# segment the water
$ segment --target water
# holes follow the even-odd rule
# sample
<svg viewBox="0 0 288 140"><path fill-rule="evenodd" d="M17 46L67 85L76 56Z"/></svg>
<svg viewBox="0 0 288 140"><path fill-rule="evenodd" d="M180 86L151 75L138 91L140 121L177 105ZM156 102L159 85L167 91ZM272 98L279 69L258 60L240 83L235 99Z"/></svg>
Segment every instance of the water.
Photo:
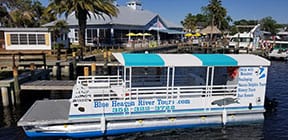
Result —
<svg viewBox="0 0 288 140"><path fill-rule="evenodd" d="M265 119L263 123L253 124L239 125L222 127L202 128L178 129L140 133L126 134L117 136L113 136L102 138L91 138L94 140L102 139L115 140L142 140L146 139L153 140L173 140L177 139L181 140L200 139L214 139L218 140L227 139L236 139L254 140L263 139L267 140L274 139L288 139L288 83L286 79L288 79L288 71L287 73L288 62L272 61L272 65L269 70L267 89L266 93L270 100L274 98L279 103L275 111L265 113ZM22 129L16 126L17 122L20 118L27 110L31 104L35 99L40 99L46 96L48 96L42 93L43 97L38 97L31 100L31 96L24 100L29 100L29 102L25 102L20 106L5 108L0 107L0 140L38 140L39 138L33 139L26 137ZM60 138L41 138L41 140L58 139Z"/></svg>

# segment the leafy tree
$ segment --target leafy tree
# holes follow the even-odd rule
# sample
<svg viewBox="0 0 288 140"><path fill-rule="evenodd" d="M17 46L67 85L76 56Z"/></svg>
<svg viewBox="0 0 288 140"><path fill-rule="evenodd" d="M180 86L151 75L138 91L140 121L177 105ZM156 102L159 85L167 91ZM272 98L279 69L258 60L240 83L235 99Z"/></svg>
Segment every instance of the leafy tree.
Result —
<svg viewBox="0 0 288 140"><path fill-rule="evenodd" d="M42 5L39 1L35 1L32 5L31 7L32 9L33 14L34 12L34 16L35 26L39 26L52 21L56 20L56 15L49 14L49 16L47 17L51 17L46 19L48 19L46 22L45 20L47 15L45 15L45 8L47 7L42 6Z"/></svg>
<svg viewBox="0 0 288 140"><path fill-rule="evenodd" d="M9 20L8 21L9 17L9 14L7 8L4 4L5 3L0 3L0 26L4 26L8 24Z"/></svg>
<svg viewBox="0 0 288 140"><path fill-rule="evenodd" d="M207 20L207 16L206 16L202 14L192 15L192 13L189 13L181 23L184 27L187 30L191 31L195 31L196 28L200 26L206 26L208 25Z"/></svg>
<svg viewBox="0 0 288 140"><path fill-rule="evenodd" d="M63 14L67 17L74 12L77 19L78 19L79 35L80 55L80 59L83 59L83 49L85 46L85 31L87 23L87 17L91 18L91 13L95 16L101 17L104 18L104 14L110 16L108 17L117 16L118 11L117 7L113 4L113 0L51 0L47 8L48 13L57 14Z"/></svg>
<svg viewBox="0 0 288 140"><path fill-rule="evenodd" d="M236 22L235 20L234 25L257 25L258 23L258 21L256 20L250 20L242 19L237 21Z"/></svg>
<svg viewBox="0 0 288 140"><path fill-rule="evenodd" d="M262 30L268 31L272 33L272 34L276 34L277 32L277 28L281 26L278 24L277 23L273 18L269 16L270 17L266 17L260 20L260 22Z"/></svg>
<svg viewBox="0 0 288 140"><path fill-rule="evenodd" d="M220 29L227 29L227 24L228 26L231 18L227 17L227 11L222 5L222 1L220 0L210 0L208 5L206 7L202 7L202 11L205 12L203 13L209 17L209 21L213 27L214 25L216 26Z"/></svg>
<svg viewBox="0 0 288 140"><path fill-rule="evenodd" d="M196 17L191 14L193 13L189 13L185 18L183 22L182 20L181 22L185 29L189 31L189 32L194 31L195 31L196 27L196 21L197 21Z"/></svg>
<svg viewBox="0 0 288 140"><path fill-rule="evenodd" d="M4 26L9 27L39 27L40 25L40 19L42 15L45 8L44 8L38 0L33 1L29 0L2 0L1 7L0 9L7 12L3 17L1 14L1 21L0 21ZM0 13L3 14L5 13Z"/></svg>

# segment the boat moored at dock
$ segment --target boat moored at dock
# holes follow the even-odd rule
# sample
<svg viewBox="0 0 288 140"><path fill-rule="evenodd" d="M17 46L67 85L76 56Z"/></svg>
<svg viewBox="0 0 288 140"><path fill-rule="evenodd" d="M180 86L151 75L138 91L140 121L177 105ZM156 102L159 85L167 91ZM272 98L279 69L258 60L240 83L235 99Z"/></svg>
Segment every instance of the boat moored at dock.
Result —
<svg viewBox="0 0 288 140"><path fill-rule="evenodd" d="M144 54L112 53L119 63L117 74L110 76L79 76L73 88L72 98L68 100L50 100L36 101L20 120L17 125L22 127L27 135L31 137L45 136L84 137L93 137L154 130L174 128L200 127L259 121L264 119L263 112L265 112L264 103L269 61L261 57L247 54L150 54Z"/></svg>

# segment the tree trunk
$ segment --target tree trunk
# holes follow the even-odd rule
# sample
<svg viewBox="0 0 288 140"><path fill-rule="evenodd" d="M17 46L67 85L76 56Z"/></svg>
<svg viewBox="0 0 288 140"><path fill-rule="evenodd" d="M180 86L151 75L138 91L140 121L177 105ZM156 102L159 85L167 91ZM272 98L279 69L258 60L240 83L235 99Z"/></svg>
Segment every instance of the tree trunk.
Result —
<svg viewBox="0 0 288 140"><path fill-rule="evenodd" d="M79 33L79 37L80 53L80 60L83 60L83 50L86 45L85 44L85 32L87 20L87 15L86 15L84 10L79 10L78 17Z"/></svg>
<svg viewBox="0 0 288 140"><path fill-rule="evenodd" d="M211 30L209 43L209 47L213 46L212 45L213 31L214 26L214 22L215 18L214 20L215 16L213 13L212 17Z"/></svg>

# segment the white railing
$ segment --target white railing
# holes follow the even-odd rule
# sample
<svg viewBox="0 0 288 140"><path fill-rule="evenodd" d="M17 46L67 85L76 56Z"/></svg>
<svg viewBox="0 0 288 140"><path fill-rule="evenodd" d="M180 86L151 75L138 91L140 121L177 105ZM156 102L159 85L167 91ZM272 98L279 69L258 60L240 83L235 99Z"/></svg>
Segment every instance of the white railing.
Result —
<svg viewBox="0 0 288 140"><path fill-rule="evenodd" d="M122 80L120 76L81 76L77 78L77 85L82 85L88 89L89 94L93 95L92 98L94 100L106 100L123 99L127 100L131 99L135 100L140 99L166 98L188 98L201 97L222 96L226 96L230 95L235 97L237 92L237 85L222 85L202 86L204 85L198 86L163 86L135 87L129 88L129 86L125 87Z"/></svg>
<svg viewBox="0 0 288 140"><path fill-rule="evenodd" d="M112 85L122 85L123 81L121 77L122 76L79 76L77 79L77 80L76 84L86 86L94 86L98 87L96 86L103 87L101 86L108 87Z"/></svg>
<svg viewBox="0 0 288 140"><path fill-rule="evenodd" d="M226 96L230 95L234 96L236 95L237 85L214 85L212 86L208 86L208 88L205 86L190 86L160 87L154 87L132 88L130 92L128 91L126 95L126 98L136 99L143 98L178 98L197 97L205 97L207 93L210 96ZM206 93L206 89L211 89L211 91Z"/></svg>
<svg viewBox="0 0 288 140"><path fill-rule="evenodd" d="M169 87L155 87L133 88L130 90L127 88L122 87L124 86L117 86L117 88L111 88L98 90L92 89L91 88L89 92L93 93L93 99L96 100L112 100L117 99L134 100L143 99L164 98L162 99L170 98L176 99L187 98L197 98L201 97L222 96L236 96L236 89L230 89L231 87L236 88L236 84L235 86L226 86L222 85L224 86L213 86L211 92L206 92L206 86L191 86Z"/></svg>

